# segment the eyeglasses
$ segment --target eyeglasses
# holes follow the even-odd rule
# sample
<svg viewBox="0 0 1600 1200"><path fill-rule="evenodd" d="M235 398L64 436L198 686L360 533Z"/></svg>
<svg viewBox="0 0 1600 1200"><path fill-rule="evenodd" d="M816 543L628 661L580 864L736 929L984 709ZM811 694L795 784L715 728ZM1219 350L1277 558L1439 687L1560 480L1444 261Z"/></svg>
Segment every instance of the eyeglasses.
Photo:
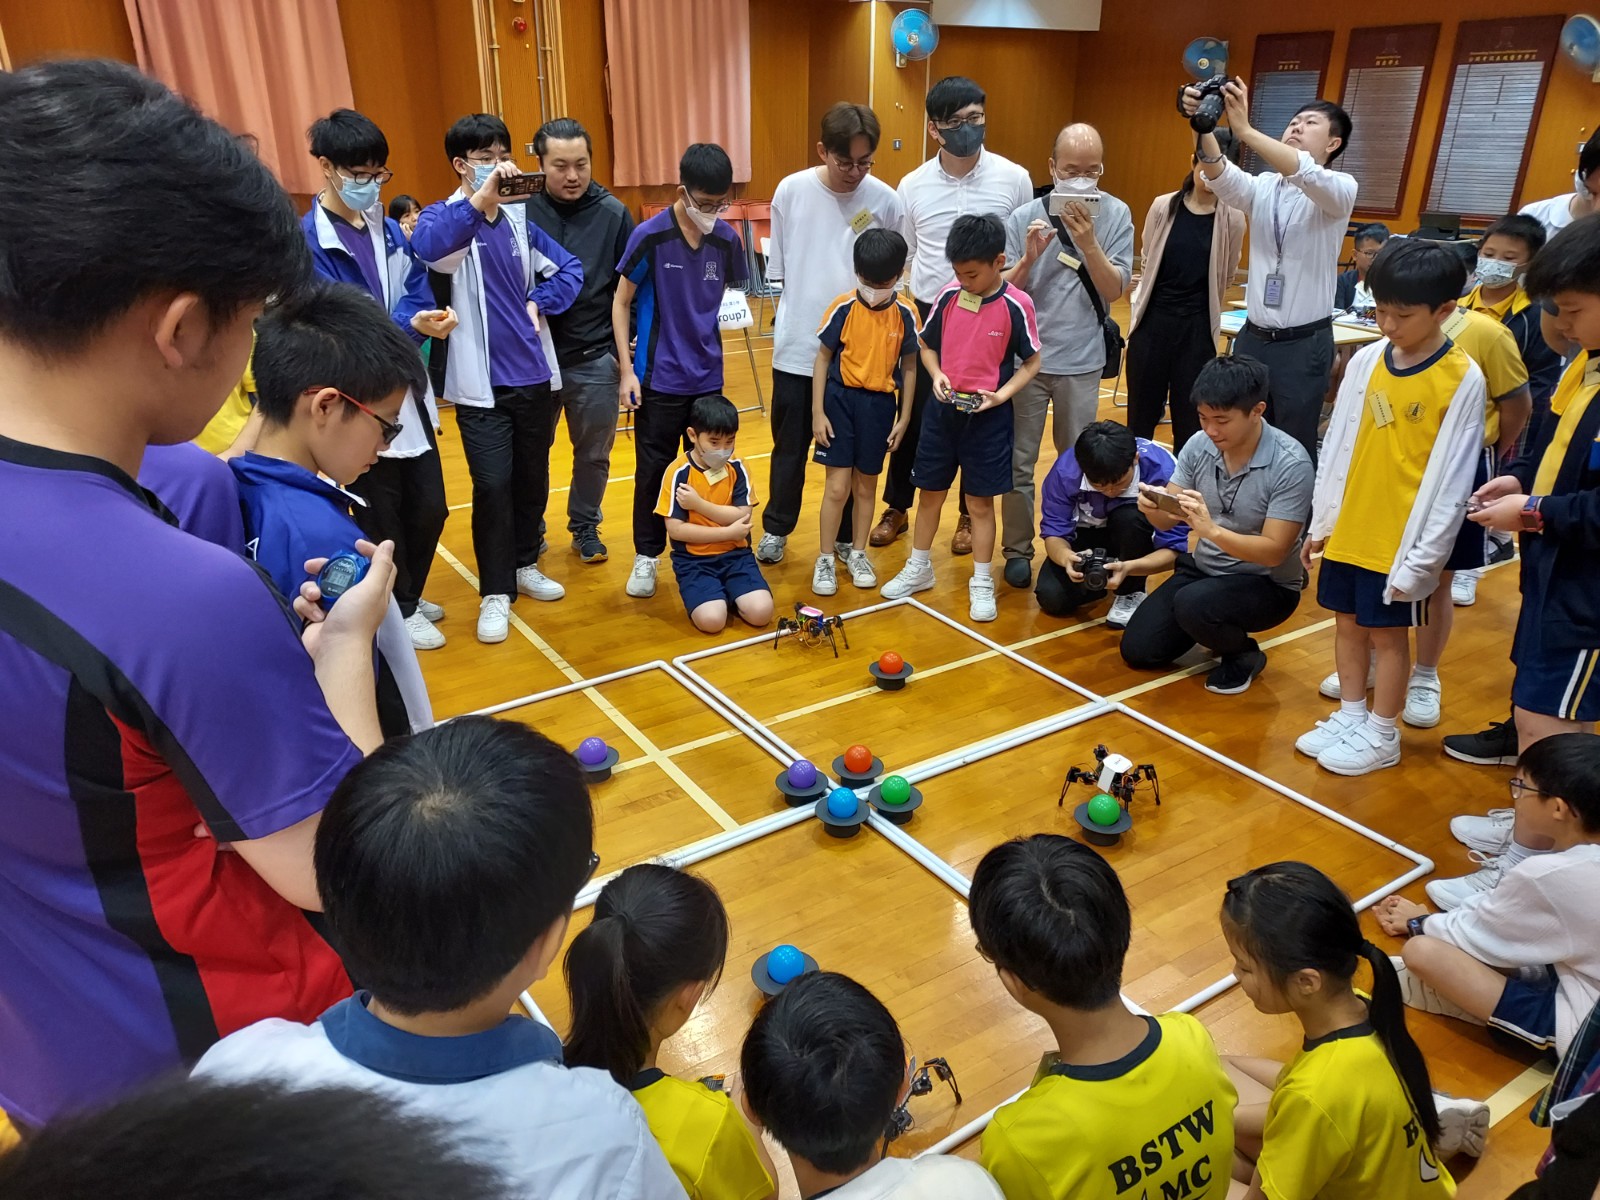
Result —
<svg viewBox="0 0 1600 1200"><path fill-rule="evenodd" d="M598 853L592 850L589 856L586 874L580 884L579 891L588 885L594 878L602 859Z"/></svg>
<svg viewBox="0 0 1600 1200"><path fill-rule="evenodd" d="M983 127L986 122L986 114L981 113L963 118L953 118L946 121L939 121L935 122L936 127L942 130L953 131L964 126Z"/></svg>
<svg viewBox="0 0 1600 1200"><path fill-rule="evenodd" d="M871 171L875 164L875 159L869 158L862 160L853 160L837 156L830 153L829 157L835 167L842 173L866 173Z"/></svg>
<svg viewBox="0 0 1600 1200"><path fill-rule="evenodd" d="M307 388L302 394L310 394L326 390L333 390L344 401L374 419L381 427L382 441L385 446L391 445L405 428L401 423L390 422L361 402L334 388L324 387Z"/></svg>
<svg viewBox="0 0 1600 1200"><path fill-rule="evenodd" d="M1548 794L1534 787L1522 779L1512 778L1509 782L1509 790L1514 802L1524 796L1547 796Z"/></svg>
<svg viewBox="0 0 1600 1200"><path fill-rule="evenodd" d="M1105 167L1101 164L1086 170L1074 170L1061 172L1056 177L1063 180L1080 179L1097 179L1103 176Z"/></svg>
<svg viewBox="0 0 1600 1200"><path fill-rule="evenodd" d="M362 171L343 171L339 172L349 178L351 182L360 185L376 182L381 185L389 183L393 177L393 172L387 169L380 169L374 172Z"/></svg>
<svg viewBox="0 0 1600 1200"><path fill-rule="evenodd" d="M685 188L684 193L687 205L703 213L714 213L719 214L728 210L731 206L731 201L726 199L718 201L699 201L690 195Z"/></svg>

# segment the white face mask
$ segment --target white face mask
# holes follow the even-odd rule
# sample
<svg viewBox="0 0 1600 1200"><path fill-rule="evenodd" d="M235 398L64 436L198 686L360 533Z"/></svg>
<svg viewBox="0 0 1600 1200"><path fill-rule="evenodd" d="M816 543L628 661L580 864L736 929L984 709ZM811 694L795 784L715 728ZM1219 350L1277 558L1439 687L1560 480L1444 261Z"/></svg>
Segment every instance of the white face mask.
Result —
<svg viewBox="0 0 1600 1200"><path fill-rule="evenodd" d="M719 448L703 449L696 446L696 452L707 471L714 472L726 466L733 456L733 450L729 448Z"/></svg>
<svg viewBox="0 0 1600 1200"><path fill-rule="evenodd" d="M1517 269L1515 264L1501 260L1479 258L1476 268L1476 275L1480 283L1491 288L1501 287L1512 282L1516 277Z"/></svg>
<svg viewBox="0 0 1600 1200"><path fill-rule="evenodd" d="M703 235L711 232L718 218L717 213L706 213L697 208L685 193L685 210L690 220Z"/></svg>
<svg viewBox="0 0 1600 1200"><path fill-rule="evenodd" d="M1054 190L1059 193L1068 194L1088 194L1098 190L1098 178L1074 177L1067 178L1055 177Z"/></svg>
<svg viewBox="0 0 1600 1200"><path fill-rule="evenodd" d="M883 288L874 288L858 283L858 293L862 299L869 307L878 308L890 300L896 293L897 289L893 287Z"/></svg>

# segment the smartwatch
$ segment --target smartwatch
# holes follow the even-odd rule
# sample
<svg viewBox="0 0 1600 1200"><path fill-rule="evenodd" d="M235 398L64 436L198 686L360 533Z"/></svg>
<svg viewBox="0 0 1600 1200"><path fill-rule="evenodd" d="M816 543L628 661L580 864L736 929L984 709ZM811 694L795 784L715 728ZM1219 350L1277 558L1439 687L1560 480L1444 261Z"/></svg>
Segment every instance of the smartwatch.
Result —
<svg viewBox="0 0 1600 1200"><path fill-rule="evenodd" d="M1424 924L1430 914L1423 914L1409 919L1406 926L1407 936L1412 937L1420 936L1424 931Z"/></svg>
<svg viewBox="0 0 1600 1200"><path fill-rule="evenodd" d="M1544 519L1541 512L1542 496L1530 496L1521 511L1521 529L1525 532L1541 532L1544 524Z"/></svg>

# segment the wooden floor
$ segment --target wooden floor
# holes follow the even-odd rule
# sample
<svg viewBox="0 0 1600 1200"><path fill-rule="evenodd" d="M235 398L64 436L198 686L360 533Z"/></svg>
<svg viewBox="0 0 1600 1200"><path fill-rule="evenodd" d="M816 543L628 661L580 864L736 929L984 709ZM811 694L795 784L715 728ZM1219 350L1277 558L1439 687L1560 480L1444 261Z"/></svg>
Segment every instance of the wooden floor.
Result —
<svg viewBox="0 0 1600 1200"><path fill-rule="evenodd" d="M754 957L785 940L869 985L897 1015L914 1054L949 1058L966 1099L958 1112L945 1088L912 1103L917 1128L896 1146L902 1154L928 1146L1025 1086L1045 1044L1043 1026L1011 1003L974 949L963 902L949 887L873 832L840 842L811 821L712 858L696 869L718 887L732 914L732 944L723 983L668 1048L664 1066L689 1075L731 1070L758 997L748 978ZM1097 741L1160 770L1162 806L1140 794L1132 833L1109 854L1134 904L1135 931L1124 990L1152 1010L1179 1003L1230 970L1215 916L1227 878L1275 858L1304 857L1357 896L1400 876L1411 865L1401 856L1124 715L1106 715L931 779L909 832L965 874L992 844L1021 833L1077 830L1056 801L1067 765L1088 762ZM1518 601L1514 566L1486 573L1475 608L1461 610L1443 667L1445 720L1436 731L1403 730L1403 764L1364 780L1333 777L1293 750L1293 740L1332 707L1315 690L1332 665L1332 622L1308 591L1296 614L1266 642L1270 667L1243 697L1211 696L1194 672L1138 673L1123 665L1101 604L1068 623L1040 615L1030 593L999 586L999 618L978 632L1436 860L1441 874L1461 874L1470 864L1445 827L1450 815L1504 804L1508 770L1465 766L1442 756L1438 736L1505 717L1511 668L1506 655ZM703 676L796 749L825 765L848 744L865 741L894 771L1077 706L1082 698L913 608L899 607L852 620L837 661L826 648L752 646L697 662ZM622 591L631 566L632 442L619 435L602 534L613 556L607 564L581 565L564 534L571 452L562 432L553 457L549 552L540 567L568 588L562 602L516 601L512 636L499 647L478 644L467 472L449 411L442 451L452 512L426 595L447 608L445 648L420 656L440 718L749 636L743 626L711 639L690 627L664 561L656 598L634 601ZM780 810L776 760L658 669L506 712L569 745L597 733L623 754L617 774L594 790L603 873ZM1463 1024L1414 1012L1409 1019L1440 1089L1493 1100L1497 1120L1484 1161L1454 1163L1465 1200L1502 1197L1530 1174L1547 1137L1526 1120L1541 1079L1532 1064ZM1289 1056L1298 1040L1292 1020L1260 1016L1235 987L1196 1010L1225 1052ZM810 596L821 469L813 466L802 517L782 563L765 571L781 613ZM918 598L965 625L968 564L947 554L952 513L933 555L939 586ZM771 440L763 412L744 412L738 450L764 493ZM896 694L873 690L866 665L892 648L918 669L909 688ZM741 407L758 402L743 341L727 342L727 392ZM558 975L532 989L543 1010L563 1029L568 1008ZM880 600L842 578L828 611L845 612ZM888 580L909 554L909 537L873 554L880 579ZM755 341L762 391L770 390L770 340ZM1393 946L1367 917L1368 936ZM1105 396L1101 415L1120 415Z"/></svg>

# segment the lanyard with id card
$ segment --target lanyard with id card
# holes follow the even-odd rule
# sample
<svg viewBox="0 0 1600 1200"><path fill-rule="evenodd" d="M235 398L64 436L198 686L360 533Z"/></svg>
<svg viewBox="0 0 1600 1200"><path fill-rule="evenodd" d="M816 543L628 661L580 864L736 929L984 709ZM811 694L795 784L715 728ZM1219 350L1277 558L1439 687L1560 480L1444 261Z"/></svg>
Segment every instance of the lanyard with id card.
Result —
<svg viewBox="0 0 1600 1200"><path fill-rule="evenodd" d="M1285 281L1283 263L1285 230L1283 224L1283 215L1280 200L1284 184L1281 177L1276 184L1273 203L1273 230L1276 254L1274 271L1267 276L1264 282L1263 303L1268 308L1280 308L1284 302Z"/></svg>

